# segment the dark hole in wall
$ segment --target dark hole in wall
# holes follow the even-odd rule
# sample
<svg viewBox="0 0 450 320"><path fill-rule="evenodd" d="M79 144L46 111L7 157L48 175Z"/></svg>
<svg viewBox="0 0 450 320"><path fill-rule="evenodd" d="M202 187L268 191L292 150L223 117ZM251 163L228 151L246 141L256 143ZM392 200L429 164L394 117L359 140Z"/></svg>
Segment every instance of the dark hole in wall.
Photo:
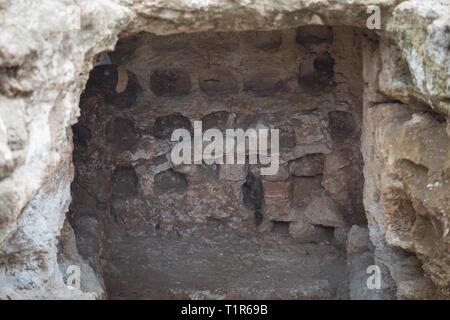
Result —
<svg viewBox="0 0 450 320"><path fill-rule="evenodd" d="M85 125L81 123L76 123L72 128L74 136L75 144L80 145L86 147L92 136L91 130Z"/></svg>
<svg viewBox="0 0 450 320"><path fill-rule="evenodd" d="M85 95L92 96L99 94L103 96L106 102L116 107L126 109L131 107L135 104L142 89L135 74L129 71L112 64L102 65L96 67L90 72L90 76L86 86Z"/></svg>
<svg viewBox="0 0 450 320"><path fill-rule="evenodd" d="M329 52L325 52L320 54L314 59L313 64L315 70L321 74L325 75L329 77L333 77L334 71L335 60L334 59Z"/></svg>
<svg viewBox="0 0 450 320"><path fill-rule="evenodd" d="M262 222L263 218L262 212L263 200L263 190L261 180L260 178L255 176L253 173L249 172L246 178L246 182L242 185L243 196L243 200L244 204L249 210L253 211L256 225L258 225Z"/></svg>
<svg viewBox="0 0 450 320"><path fill-rule="evenodd" d="M280 221L273 221L272 227L271 228L271 232L274 233L288 235L289 233L289 228L290 222Z"/></svg>
<svg viewBox="0 0 450 320"><path fill-rule="evenodd" d="M191 122L187 117L179 113L174 113L168 115L162 116L157 118L154 124L152 131L153 136L162 139L170 139L172 134L174 130L183 128L187 130L193 134L193 130Z"/></svg>

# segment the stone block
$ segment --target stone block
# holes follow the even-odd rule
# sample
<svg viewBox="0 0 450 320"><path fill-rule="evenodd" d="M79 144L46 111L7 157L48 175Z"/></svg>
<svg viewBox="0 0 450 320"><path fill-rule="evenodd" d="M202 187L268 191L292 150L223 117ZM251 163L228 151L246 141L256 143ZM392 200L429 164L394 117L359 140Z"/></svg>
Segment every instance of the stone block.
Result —
<svg viewBox="0 0 450 320"><path fill-rule="evenodd" d="M293 208L291 214L296 219L289 223L289 235L294 238L299 240L301 242L319 242L329 240L330 236L328 232L322 227L311 224L305 217L301 211L297 208Z"/></svg>
<svg viewBox="0 0 450 320"><path fill-rule="evenodd" d="M290 186L290 182L288 181L263 181L263 187L264 197L265 199L270 198L275 198L284 199L289 198Z"/></svg>
<svg viewBox="0 0 450 320"><path fill-rule="evenodd" d="M285 217L289 215L290 209L290 181L262 181L262 182L264 198L263 212L263 216L266 218L281 219L278 217Z"/></svg>
<svg viewBox="0 0 450 320"><path fill-rule="evenodd" d="M232 181L242 181L246 179L247 171L247 165L235 164L222 164L219 168L219 180Z"/></svg>
<svg viewBox="0 0 450 320"><path fill-rule="evenodd" d="M357 225L353 225L350 229L347 235L347 241L346 246L347 250L347 254L352 254L361 253L367 251L369 251L370 247L370 243L369 234L367 228L361 227Z"/></svg>
<svg viewBox="0 0 450 320"><path fill-rule="evenodd" d="M312 193L319 192L323 189L321 185L322 178L321 176L307 177L295 177L295 175L292 179L292 201L294 206L305 207L311 200Z"/></svg>
<svg viewBox="0 0 450 320"><path fill-rule="evenodd" d="M313 194L311 201L308 205L305 211L305 215L307 219L311 224L337 228L345 226L345 222L339 207L325 192Z"/></svg>
<svg viewBox="0 0 450 320"><path fill-rule="evenodd" d="M314 144L320 142L325 141L327 137L326 132L326 124L322 118L319 115L310 113L312 114L300 114L294 115L291 120L291 124L294 128L295 132L296 142L298 145L307 144Z"/></svg>

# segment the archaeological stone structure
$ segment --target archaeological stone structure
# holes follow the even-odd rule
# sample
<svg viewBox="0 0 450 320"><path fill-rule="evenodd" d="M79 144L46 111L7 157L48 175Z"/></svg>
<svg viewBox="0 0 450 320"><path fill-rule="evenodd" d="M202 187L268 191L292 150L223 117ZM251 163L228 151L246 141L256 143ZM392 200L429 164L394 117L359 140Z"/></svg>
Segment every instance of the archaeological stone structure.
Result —
<svg viewBox="0 0 450 320"><path fill-rule="evenodd" d="M450 299L450 3L445 0L330 0L274 1L188 0L156 1L120 0L38 1L0 0L0 299ZM263 175L264 164L175 163L171 155L178 142L171 138L175 129L186 129L191 136L199 120L203 130L212 129L279 129L279 168L275 175ZM380 19L378 27L368 23L374 13ZM253 155L246 148L245 160Z"/></svg>

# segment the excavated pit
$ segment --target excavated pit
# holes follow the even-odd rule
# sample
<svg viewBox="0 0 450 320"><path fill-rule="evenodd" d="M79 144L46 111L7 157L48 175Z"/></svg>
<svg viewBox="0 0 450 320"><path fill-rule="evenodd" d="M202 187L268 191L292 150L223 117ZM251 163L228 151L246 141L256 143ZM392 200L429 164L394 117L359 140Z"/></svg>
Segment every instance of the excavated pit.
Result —
<svg viewBox="0 0 450 320"><path fill-rule="evenodd" d="M267 298L348 299L351 279L345 248L345 235L352 225L367 226L362 201L363 180L360 146L363 95L361 31L353 28L301 27L297 29L277 31L182 34L161 36L144 33L121 39L112 53L92 70L80 103L81 117L73 128L75 175L69 219L76 233L78 250L103 280L108 297L117 299L200 298ZM174 144L169 138L175 129L184 128L192 132L194 122L200 119L205 129L247 129L259 126L280 129L280 167L277 175L261 176L259 165L176 165L171 162L170 152Z"/></svg>

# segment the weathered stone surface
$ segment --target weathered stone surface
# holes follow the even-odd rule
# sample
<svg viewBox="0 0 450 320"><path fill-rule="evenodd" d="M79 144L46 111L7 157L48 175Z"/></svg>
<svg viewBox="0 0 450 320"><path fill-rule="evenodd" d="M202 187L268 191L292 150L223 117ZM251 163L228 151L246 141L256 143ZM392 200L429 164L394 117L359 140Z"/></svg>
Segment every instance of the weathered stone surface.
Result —
<svg viewBox="0 0 450 320"><path fill-rule="evenodd" d="M296 143L300 145L303 144L312 144L316 143L321 142L327 138L326 128L327 124L323 118L322 120L320 115L316 113L308 113L304 114L297 114L292 117L291 123L295 131Z"/></svg>
<svg viewBox="0 0 450 320"><path fill-rule="evenodd" d="M282 40L282 31L251 31L249 32L243 32L241 36L242 36L247 43L249 43L259 49L264 50L273 50L277 49L281 46Z"/></svg>
<svg viewBox="0 0 450 320"><path fill-rule="evenodd" d="M189 74L183 70L174 69L170 70L156 70L152 72L150 79L150 85L152 90L156 95L161 96L169 96L169 97L186 95L190 92L191 88L191 82Z"/></svg>
<svg viewBox="0 0 450 320"><path fill-rule="evenodd" d="M351 137L352 133L356 130L356 126L355 121L352 114L347 112L338 111L334 111L329 113L329 119L330 133L334 140L341 141L347 137Z"/></svg>
<svg viewBox="0 0 450 320"><path fill-rule="evenodd" d="M337 228L345 226L345 222L342 216L340 209L333 200L324 193L312 195L312 201L308 205L305 211L305 215L307 219L311 224Z"/></svg>
<svg viewBox="0 0 450 320"><path fill-rule="evenodd" d="M220 165L219 170L219 178L220 180L231 181L243 181L246 179L247 173L247 169L248 169L247 165L239 165L235 164L233 165L229 165L223 164L225 165Z"/></svg>
<svg viewBox="0 0 450 320"><path fill-rule="evenodd" d="M262 176L264 180L271 181L285 181L289 179L290 178L290 174L289 169L287 164L280 164L279 169L277 173L273 175L268 175Z"/></svg>
<svg viewBox="0 0 450 320"><path fill-rule="evenodd" d="M297 239L301 242L314 242L319 243L330 239L330 234L322 227L311 224L304 215L302 211L298 210L298 208L293 208L290 215L296 220L289 223L289 233L293 238Z"/></svg>
<svg viewBox="0 0 450 320"><path fill-rule="evenodd" d="M238 79L234 73L229 70L221 68L213 68L211 69L203 70L200 74L198 80L200 89L207 94L212 96L222 94L231 94L239 92L239 84Z"/></svg>
<svg viewBox="0 0 450 320"><path fill-rule="evenodd" d="M282 220L289 215L291 206L290 201L290 181L267 181L263 180L262 183L264 197L263 214L265 218L277 219Z"/></svg>
<svg viewBox="0 0 450 320"><path fill-rule="evenodd" d="M291 173L296 176L314 176L323 174L324 166L324 158L325 158L323 154L311 154L303 157L297 160L290 162L289 167Z"/></svg>
<svg viewBox="0 0 450 320"><path fill-rule="evenodd" d="M296 41L300 44L312 44L329 43L333 42L333 32L332 28L324 26L314 26L310 27L301 27L297 28L296 33Z"/></svg>
<svg viewBox="0 0 450 320"><path fill-rule="evenodd" d="M348 232L347 237L347 245L346 243L347 254L355 254L364 252L369 251L370 247L370 243L368 231L367 229L356 225L353 225Z"/></svg>

